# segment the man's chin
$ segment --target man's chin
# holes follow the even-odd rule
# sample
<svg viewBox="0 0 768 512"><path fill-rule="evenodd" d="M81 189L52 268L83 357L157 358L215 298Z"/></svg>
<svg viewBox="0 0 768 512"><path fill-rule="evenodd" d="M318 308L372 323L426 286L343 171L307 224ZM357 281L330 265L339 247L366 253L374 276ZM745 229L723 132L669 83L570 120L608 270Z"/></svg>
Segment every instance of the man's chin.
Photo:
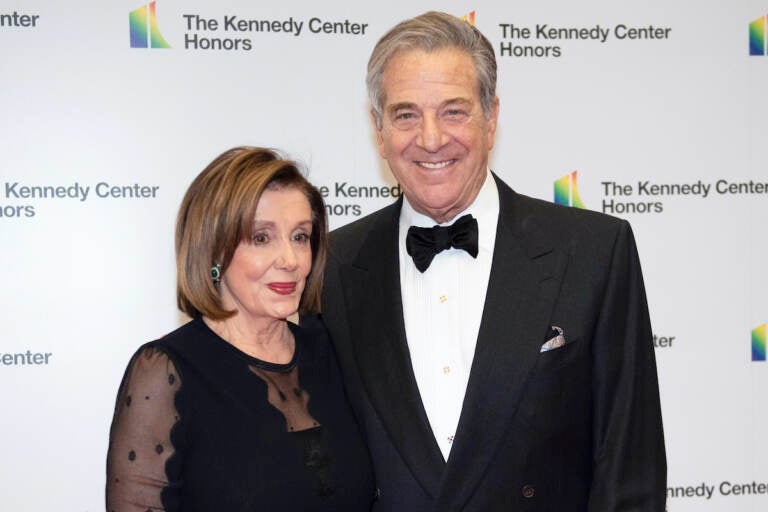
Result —
<svg viewBox="0 0 768 512"><path fill-rule="evenodd" d="M457 199L445 200L438 201L434 200L415 203L409 197L409 201L415 210L420 213L429 217L439 224L450 221L456 214L465 209L458 205Z"/></svg>

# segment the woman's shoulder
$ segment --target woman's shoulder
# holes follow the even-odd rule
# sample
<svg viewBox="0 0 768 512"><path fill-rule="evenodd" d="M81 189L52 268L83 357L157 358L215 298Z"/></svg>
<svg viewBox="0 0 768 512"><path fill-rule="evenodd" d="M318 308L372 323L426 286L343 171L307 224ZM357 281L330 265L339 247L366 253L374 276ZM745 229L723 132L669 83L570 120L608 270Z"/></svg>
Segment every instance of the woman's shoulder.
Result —
<svg viewBox="0 0 768 512"><path fill-rule="evenodd" d="M156 341L152 341L144 344L136 350L129 363L125 373L125 380L131 382L140 382L158 384L168 382L172 387L176 382L178 373L175 354L162 344Z"/></svg>
<svg viewBox="0 0 768 512"><path fill-rule="evenodd" d="M188 348L191 339L199 336L199 326L196 325L197 321L193 319L174 330L154 340L145 343L136 350L129 363L126 373L128 377L145 379L162 378L167 378L171 373L175 373Z"/></svg>
<svg viewBox="0 0 768 512"><path fill-rule="evenodd" d="M202 326L204 324L201 318L194 318L183 324L175 329L160 336L156 339L144 345L171 345L192 336L199 336L202 330Z"/></svg>
<svg viewBox="0 0 768 512"><path fill-rule="evenodd" d="M207 330L203 321L201 318L195 318L154 340L144 344L139 350L151 348L157 350L164 351L171 357L187 352L203 338L205 338Z"/></svg>

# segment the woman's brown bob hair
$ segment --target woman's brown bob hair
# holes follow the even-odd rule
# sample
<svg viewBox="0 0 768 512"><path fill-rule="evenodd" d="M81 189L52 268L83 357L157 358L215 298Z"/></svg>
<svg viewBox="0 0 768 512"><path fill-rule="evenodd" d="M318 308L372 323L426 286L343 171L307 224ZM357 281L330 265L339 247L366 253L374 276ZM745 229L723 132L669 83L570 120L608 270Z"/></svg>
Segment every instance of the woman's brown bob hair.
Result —
<svg viewBox="0 0 768 512"><path fill-rule="evenodd" d="M179 309L191 317L203 316L217 320L230 317L237 312L223 308L219 292L211 277L211 267L219 263L225 273L239 244L251 240L257 205L264 190L292 188L303 192L309 203L312 214L312 231L310 239L312 255L312 265L299 306L300 314L320 312L320 298L328 241L327 219L323 200L317 189L306 180L296 163L285 159L274 150L252 147L237 147L226 151L213 160L193 181L182 200L176 223L175 243L177 270L177 301Z"/></svg>

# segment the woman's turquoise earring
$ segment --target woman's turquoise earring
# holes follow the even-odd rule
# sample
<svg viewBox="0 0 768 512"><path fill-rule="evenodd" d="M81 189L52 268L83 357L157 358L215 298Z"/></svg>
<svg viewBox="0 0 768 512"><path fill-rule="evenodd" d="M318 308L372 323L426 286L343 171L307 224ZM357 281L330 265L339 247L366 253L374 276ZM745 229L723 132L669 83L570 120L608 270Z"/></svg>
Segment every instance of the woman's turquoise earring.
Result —
<svg viewBox="0 0 768 512"><path fill-rule="evenodd" d="M221 272L222 268L221 264L216 264L211 267L211 277L214 284L219 284L221 280Z"/></svg>

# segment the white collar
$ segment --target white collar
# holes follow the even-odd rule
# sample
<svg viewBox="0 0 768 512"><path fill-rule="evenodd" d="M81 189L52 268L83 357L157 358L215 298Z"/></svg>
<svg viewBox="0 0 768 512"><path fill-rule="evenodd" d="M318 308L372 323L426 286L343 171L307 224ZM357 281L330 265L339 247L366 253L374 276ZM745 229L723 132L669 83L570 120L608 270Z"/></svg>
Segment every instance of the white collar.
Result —
<svg viewBox="0 0 768 512"><path fill-rule="evenodd" d="M494 224L499 212L499 205L498 192L495 181L489 169L488 168L485 180L474 201L464 210L456 215L453 219L440 225L450 225L462 216L466 214L472 214L482 224L484 219L492 219ZM400 226L408 227L412 226L425 227L431 227L436 225L435 221L431 218L416 211L412 206L404 194L402 208L400 214Z"/></svg>

